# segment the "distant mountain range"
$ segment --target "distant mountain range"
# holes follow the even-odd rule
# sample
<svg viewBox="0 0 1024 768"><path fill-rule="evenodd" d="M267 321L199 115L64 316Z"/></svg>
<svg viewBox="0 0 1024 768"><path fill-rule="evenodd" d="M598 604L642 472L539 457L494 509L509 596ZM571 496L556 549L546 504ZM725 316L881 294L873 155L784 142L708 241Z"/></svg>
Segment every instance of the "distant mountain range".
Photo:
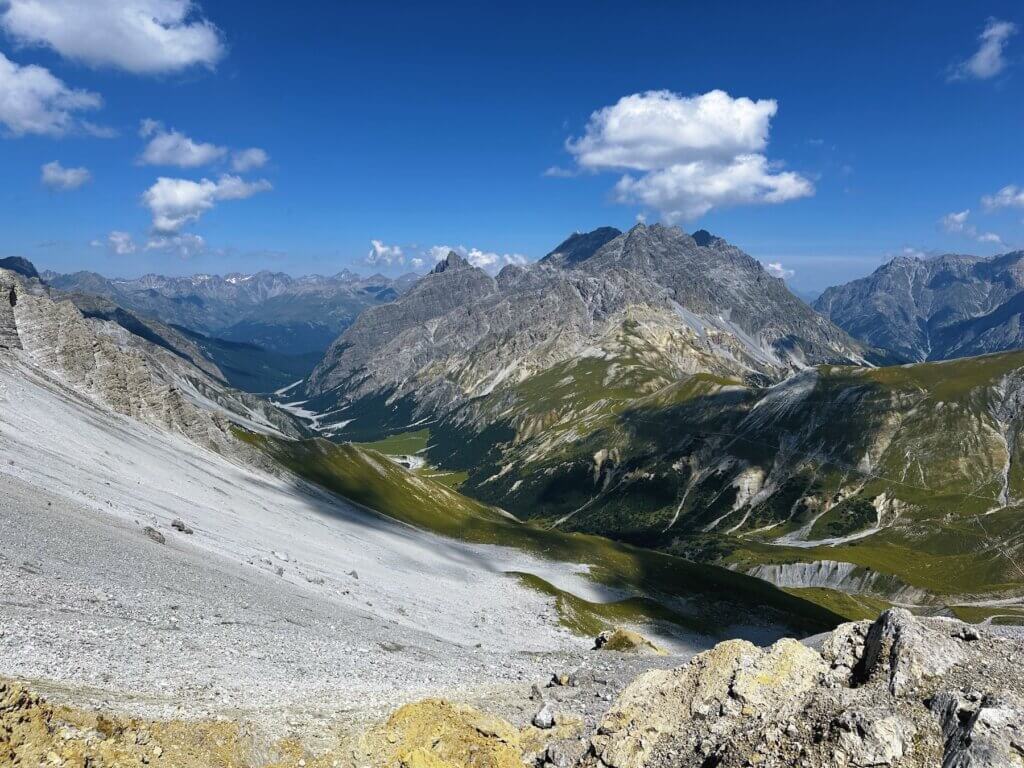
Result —
<svg viewBox="0 0 1024 768"><path fill-rule="evenodd" d="M41 278L58 290L104 297L129 310L224 340L255 344L273 352L300 355L321 352L367 307L391 301L407 289L418 277L411 274L395 280L376 274L367 278L346 270L334 275L293 277L283 273L263 271L254 274L198 275L179 277L148 275L135 279L111 279L92 272L66 274L44 271Z"/></svg>
<svg viewBox="0 0 1024 768"><path fill-rule="evenodd" d="M988 258L962 255L948 255L927 259L899 257L882 266L869 276L825 291L813 304L814 308L866 344L886 349L910 361L937 360L961 357L1024 347L1024 325L1021 321L1024 305L1024 250Z"/></svg>
<svg viewBox="0 0 1024 768"><path fill-rule="evenodd" d="M770 381L811 364L865 362L868 350L793 295L781 280L768 274L759 262L720 238L698 232L699 240L674 227L638 225L625 234L609 227L569 238L534 266L508 266L493 278L453 253L397 301L367 310L332 346L310 378L307 392L326 401L409 397L413 413L425 416L441 409L448 413L480 397L510 392L534 376L570 360L623 358L603 386L627 386L637 356L657 356L664 380L700 372Z"/></svg>

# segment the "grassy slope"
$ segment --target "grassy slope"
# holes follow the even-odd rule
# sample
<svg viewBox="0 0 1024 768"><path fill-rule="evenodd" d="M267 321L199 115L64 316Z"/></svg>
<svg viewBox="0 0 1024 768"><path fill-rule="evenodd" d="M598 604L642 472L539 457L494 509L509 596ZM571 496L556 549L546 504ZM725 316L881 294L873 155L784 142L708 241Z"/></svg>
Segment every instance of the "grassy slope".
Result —
<svg viewBox="0 0 1024 768"><path fill-rule="evenodd" d="M355 444L361 448L378 452L390 456L425 455L430 439L430 431L427 427L418 430L394 433L375 441ZM444 485L454 490L459 488L468 478L468 472L463 470L449 471L441 470L428 464L415 470L418 476L428 478Z"/></svg>
<svg viewBox="0 0 1024 768"><path fill-rule="evenodd" d="M408 472L381 454L349 444L334 444L322 439L299 441L279 440L238 430L239 437L260 448L300 476L388 516L432 532L469 542L510 546L549 560L589 565L591 577L609 586L624 589L663 605L656 610L650 606L651 620L663 620L671 613L689 628L698 626L707 634L725 636L729 625L749 621L751 616L769 608L775 618L801 632L836 624L843 617L784 592L764 582L721 568L696 564L665 554L643 550L591 535L553 531L519 522L494 508L460 494L432 480Z"/></svg>
<svg viewBox="0 0 1024 768"><path fill-rule="evenodd" d="M569 514L563 527L734 566L829 559L847 561L890 575L939 597L1020 590L1024 579L1011 560L1024 551L1024 508L1015 503L987 517L1002 489L1002 473L1008 458L1010 500L1024 498L1024 440L1010 439L1011 456L995 419L1001 379L1024 366L1024 352L1004 353L971 359L875 369L823 366L813 390L790 408L761 408L762 391L721 374L681 375L659 348L625 323L609 355L568 361L486 397L475 399L447 421L433 421L423 454L444 470L465 473L461 492L547 524ZM810 524L810 539L853 534L874 525L873 503L883 496L892 504L881 531L858 541L806 548L778 545L774 540ZM774 491L753 506L738 504L737 472L745 466L773 476ZM809 595L830 608L849 601L829 590ZM389 408L395 414L410 408L400 403ZM823 505L833 506L814 522ZM716 468L722 458L734 463Z"/></svg>
<svg viewBox="0 0 1024 768"><path fill-rule="evenodd" d="M996 505L1007 455L993 416L1000 379L1024 366L1024 353L1007 353L975 359L881 369L823 368L816 389L793 411L756 428L743 422L757 396L736 382L709 376L695 376L634 400L597 397L596 373L570 393L528 380L519 392L536 395L524 410L554 412L557 401L576 403L506 451L502 458L515 468L497 480L483 484L471 474L466 491L521 512L532 509L548 520L584 506L568 524L573 527L689 554L699 552L735 565L827 559L847 561L900 577L905 583L942 597L1020 590L1024 578L1011 562L1024 540L1024 509L1016 504L980 518ZM786 460L789 479L759 505L728 514L736 496L731 473L713 474L686 492L690 470L679 463L704 447L771 472L780 455L780 444L795 450ZM799 508L800 497L827 499L852 488L856 494L821 517L811 528L811 538L851 534L874 523L870 502L883 493L902 504L896 524L860 541L810 548L780 547L770 541L812 520L812 510ZM600 449L619 451L617 484L594 483L594 456ZM1011 455L1010 497L1024 497L1024 456ZM848 601L827 591L804 595L834 608ZM687 500L672 531L660 534L685 493ZM701 529L721 514L727 517L711 535ZM748 514L747 520L732 534L724 532ZM874 462L865 470L862 461L869 454ZM757 528L772 524L771 532L758 533Z"/></svg>

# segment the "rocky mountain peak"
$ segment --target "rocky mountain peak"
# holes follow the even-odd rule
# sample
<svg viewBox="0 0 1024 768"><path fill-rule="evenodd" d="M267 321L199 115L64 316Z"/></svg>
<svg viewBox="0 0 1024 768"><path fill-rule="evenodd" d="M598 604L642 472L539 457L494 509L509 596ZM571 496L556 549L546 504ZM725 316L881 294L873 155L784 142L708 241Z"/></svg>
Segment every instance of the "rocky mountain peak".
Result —
<svg viewBox="0 0 1024 768"><path fill-rule="evenodd" d="M589 232L577 232L573 234L539 261L561 267L572 267L588 259L609 242L623 233L615 227L603 226Z"/></svg>
<svg viewBox="0 0 1024 768"><path fill-rule="evenodd" d="M41 278L32 262L22 257L14 257L0 258L0 269L7 269L28 278Z"/></svg>
<svg viewBox="0 0 1024 768"><path fill-rule="evenodd" d="M710 247L720 243L724 243L723 239L715 235L704 229L701 229L694 232L691 236L697 244L702 247Z"/></svg>
<svg viewBox="0 0 1024 768"><path fill-rule="evenodd" d="M453 269L459 269L471 266L463 257L453 250L448 253L447 257L435 266L431 273L438 274Z"/></svg>
<svg viewBox="0 0 1024 768"><path fill-rule="evenodd" d="M1022 294L1024 290L1024 254L1017 252L987 258L962 254L946 254L928 258L900 255L880 267L869 276L825 290L814 304L815 309L859 339L910 360L939 360L1024 347L1024 334L1020 329Z"/></svg>

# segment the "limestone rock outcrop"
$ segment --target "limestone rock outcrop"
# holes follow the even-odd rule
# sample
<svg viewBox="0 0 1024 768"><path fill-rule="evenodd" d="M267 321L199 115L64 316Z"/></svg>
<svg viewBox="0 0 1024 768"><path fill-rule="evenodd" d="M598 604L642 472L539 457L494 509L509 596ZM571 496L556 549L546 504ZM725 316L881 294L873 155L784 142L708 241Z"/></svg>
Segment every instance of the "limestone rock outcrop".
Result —
<svg viewBox="0 0 1024 768"><path fill-rule="evenodd" d="M676 670L647 672L628 686L604 717L581 764L585 768L738 768L742 767L865 768L876 766L967 768L1021 768L1024 764L1024 674L1020 667L1021 642L992 635L949 619L917 619L905 610L892 609L875 620L842 625L823 641L821 651L787 638L765 649L737 639L719 644Z"/></svg>

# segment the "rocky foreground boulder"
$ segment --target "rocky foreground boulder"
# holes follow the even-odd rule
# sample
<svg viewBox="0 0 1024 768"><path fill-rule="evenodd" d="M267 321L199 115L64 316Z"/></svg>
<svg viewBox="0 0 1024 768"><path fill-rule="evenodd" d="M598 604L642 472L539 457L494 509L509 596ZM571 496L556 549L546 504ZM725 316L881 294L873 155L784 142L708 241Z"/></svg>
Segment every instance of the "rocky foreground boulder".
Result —
<svg viewBox="0 0 1024 768"><path fill-rule="evenodd" d="M964 768L1016 768L1024 765L1024 645L952 620L915 618L906 610L892 609L875 620L843 624L821 642L820 649L786 638L765 649L740 640L723 642L677 669L646 672L629 685L604 717L581 765L587 768L712 768L795 766L847 768L877 766Z"/></svg>
<svg viewBox="0 0 1024 768"><path fill-rule="evenodd" d="M166 768L431 768L813 768L1023 768L1024 759L1024 642L951 620L917 618L897 608L872 621L847 623L815 643L784 639L764 649L742 640L725 641L676 669L646 671L625 688L594 729L559 710L556 697L543 705L551 719L517 725L477 709L437 698L404 705L366 732L327 740L330 747L313 752L289 738L269 745L254 739L246 725L229 722L146 722L51 705L17 685L0 680L0 765L46 765L97 768L150 765ZM550 685L573 684L569 677Z"/></svg>

